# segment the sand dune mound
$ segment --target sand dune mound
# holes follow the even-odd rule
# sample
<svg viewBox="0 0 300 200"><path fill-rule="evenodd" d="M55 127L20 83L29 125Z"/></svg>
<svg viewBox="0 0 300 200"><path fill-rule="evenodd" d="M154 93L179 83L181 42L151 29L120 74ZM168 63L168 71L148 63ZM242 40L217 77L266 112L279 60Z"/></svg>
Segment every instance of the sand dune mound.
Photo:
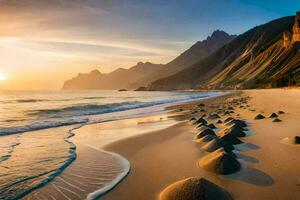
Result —
<svg viewBox="0 0 300 200"><path fill-rule="evenodd" d="M196 121L196 117L195 119L194 117L189 120L191 121Z"/></svg>
<svg viewBox="0 0 300 200"><path fill-rule="evenodd" d="M199 139L195 140L195 142L199 143L208 142L218 137L214 135L207 135Z"/></svg>
<svg viewBox="0 0 300 200"><path fill-rule="evenodd" d="M201 124L199 123L206 124L207 124L207 121L203 118L202 117L198 119L195 123L196 124Z"/></svg>
<svg viewBox="0 0 300 200"><path fill-rule="evenodd" d="M273 113L268 117L271 118L277 118L279 116L275 113Z"/></svg>
<svg viewBox="0 0 300 200"><path fill-rule="evenodd" d="M300 144L300 136L295 136L294 139L294 144Z"/></svg>
<svg viewBox="0 0 300 200"><path fill-rule="evenodd" d="M217 128L214 124L210 123L212 124L208 124L207 126L212 129L216 129Z"/></svg>
<svg viewBox="0 0 300 200"><path fill-rule="evenodd" d="M244 137L246 136L246 132L245 134L244 129L236 125L233 125L233 126L222 131L223 135L232 135L238 137Z"/></svg>
<svg viewBox="0 0 300 200"><path fill-rule="evenodd" d="M215 119L219 119L221 117L217 114L212 114L207 118L209 119L213 119L211 120Z"/></svg>
<svg viewBox="0 0 300 200"><path fill-rule="evenodd" d="M264 119L265 117L265 116L261 114L257 114L259 115L256 115L254 119L257 120Z"/></svg>
<svg viewBox="0 0 300 200"><path fill-rule="evenodd" d="M220 148L224 148L226 151L230 151L234 149L233 145L224 140L220 138L216 138L210 141L201 148L203 150L208 152L212 152Z"/></svg>
<svg viewBox="0 0 300 200"><path fill-rule="evenodd" d="M229 117L225 119L224 122L226 122L226 123L234 119L235 118Z"/></svg>
<svg viewBox="0 0 300 200"><path fill-rule="evenodd" d="M207 155L199 160L198 165L199 163L199 166L209 171L219 174L228 175L226 174L231 174L236 172L241 168L241 164L239 162L235 157L231 155L226 152L214 152L212 153Z"/></svg>
<svg viewBox="0 0 300 200"><path fill-rule="evenodd" d="M212 130L208 128L209 129L206 129L202 131L196 135L195 140L199 139L207 135L211 135L216 136L215 132Z"/></svg>
<svg viewBox="0 0 300 200"><path fill-rule="evenodd" d="M223 136L220 138L226 141L231 144L235 145L243 143L239 138L238 140L238 137L232 134L227 134Z"/></svg>
<svg viewBox="0 0 300 200"><path fill-rule="evenodd" d="M233 126L233 125L243 128L247 127L247 123L245 121L237 119L234 119L229 122L227 124L226 122L226 126Z"/></svg>
<svg viewBox="0 0 300 200"><path fill-rule="evenodd" d="M281 122L282 120L278 118L276 118L271 122Z"/></svg>
<svg viewBox="0 0 300 200"><path fill-rule="evenodd" d="M197 106L200 107L205 107L205 104L203 103L201 103Z"/></svg>
<svg viewBox="0 0 300 200"><path fill-rule="evenodd" d="M174 183L170 185L161 192L159 196L159 200L232 200L232 199L231 195L222 188L211 182L205 179L201 178L189 178Z"/></svg>

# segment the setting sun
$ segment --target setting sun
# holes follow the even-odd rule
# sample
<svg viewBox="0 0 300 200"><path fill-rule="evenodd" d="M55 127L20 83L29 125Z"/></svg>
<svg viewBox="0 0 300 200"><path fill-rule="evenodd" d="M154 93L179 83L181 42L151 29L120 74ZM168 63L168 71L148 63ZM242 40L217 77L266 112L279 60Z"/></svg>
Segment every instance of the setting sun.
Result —
<svg viewBox="0 0 300 200"><path fill-rule="evenodd" d="M7 78L4 74L0 72L0 81L4 81L8 79Z"/></svg>

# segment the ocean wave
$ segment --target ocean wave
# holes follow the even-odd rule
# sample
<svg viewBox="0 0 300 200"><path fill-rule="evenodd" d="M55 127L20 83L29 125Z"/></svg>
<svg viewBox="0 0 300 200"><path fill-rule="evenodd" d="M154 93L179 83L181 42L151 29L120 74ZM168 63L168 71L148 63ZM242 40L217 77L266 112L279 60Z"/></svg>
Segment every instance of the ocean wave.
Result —
<svg viewBox="0 0 300 200"><path fill-rule="evenodd" d="M32 131L45 129L57 127L72 125L79 124L83 124L89 121L87 120L89 119L69 119L65 121L55 121L49 122L51 121L41 122L36 122L28 125L16 127L7 127L9 128L0 127L0 136L3 135L8 135L12 134L21 133Z"/></svg>
<svg viewBox="0 0 300 200"><path fill-rule="evenodd" d="M56 109L43 109L31 111L27 114L30 115L36 115L41 116L46 115L50 117L57 117L78 116L87 115L100 114L110 112L125 110L131 108L135 108L134 104L135 105L137 106L143 103L135 101L131 102L114 103L108 104L79 104L65 107Z"/></svg>

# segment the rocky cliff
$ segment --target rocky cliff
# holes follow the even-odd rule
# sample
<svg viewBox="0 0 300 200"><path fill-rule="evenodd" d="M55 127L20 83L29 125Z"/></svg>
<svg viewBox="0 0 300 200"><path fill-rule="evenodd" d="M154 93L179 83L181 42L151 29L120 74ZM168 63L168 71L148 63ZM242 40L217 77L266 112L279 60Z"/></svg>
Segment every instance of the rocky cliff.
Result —
<svg viewBox="0 0 300 200"><path fill-rule="evenodd" d="M298 24L299 12L296 17L284 17L254 28L239 36L207 57L191 66L171 76L153 82L149 87L150 90L166 90L199 88L208 89L253 88L279 87L300 84L300 60L299 43L292 38L296 38ZM290 38L293 41L289 42Z"/></svg>

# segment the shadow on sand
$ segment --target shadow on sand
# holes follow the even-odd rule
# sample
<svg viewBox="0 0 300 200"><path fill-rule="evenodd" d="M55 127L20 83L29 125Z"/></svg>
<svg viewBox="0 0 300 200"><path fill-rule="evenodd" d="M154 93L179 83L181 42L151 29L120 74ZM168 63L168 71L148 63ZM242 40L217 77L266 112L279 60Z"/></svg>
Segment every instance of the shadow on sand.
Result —
<svg viewBox="0 0 300 200"><path fill-rule="evenodd" d="M238 159L241 159L247 162L255 163L259 163L259 160L251 156L242 154L238 152L233 152L237 155Z"/></svg>
<svg viewBox="0 0 300 200"><path fill-rule="evenodd" d="M227 178L244 182L255 185L260 186L270 186L274 184L274 181L271 176L270 176L264 172L255 168L247 167L248 166L243 166L241 170L241 171L238 172L234 174L224 176Z"/></svg>

